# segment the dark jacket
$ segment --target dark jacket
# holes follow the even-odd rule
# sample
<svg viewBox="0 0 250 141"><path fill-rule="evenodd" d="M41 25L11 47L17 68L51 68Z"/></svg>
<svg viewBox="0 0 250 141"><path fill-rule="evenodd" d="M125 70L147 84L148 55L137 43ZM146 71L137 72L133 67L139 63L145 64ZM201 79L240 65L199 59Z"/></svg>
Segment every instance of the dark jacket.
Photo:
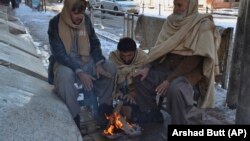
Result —
<svg viewBox="0 0 250 141"><path fill-rule="evenodd" d="M74 71L78 68L80 68L80 67L76 62L72 61L68 54L67 55L66 50L62 41L60 38L59 33L58 25L60 16L60 14L58 14L50 20L49 24L48 33L49 38L50 48L52 54L49 59L50 62L48 70L48 82L51 84L53 84L53 67L55 62L57 62L70 68ZM85 24L87 32L89 36L90 46L90 54L93 58L95 63L96 63L101 60L105 60L105 58L102 53L101 47L100 46L100 42L98 38L95 33L95 31L92 25L90 18L85 14Z"/></svg>

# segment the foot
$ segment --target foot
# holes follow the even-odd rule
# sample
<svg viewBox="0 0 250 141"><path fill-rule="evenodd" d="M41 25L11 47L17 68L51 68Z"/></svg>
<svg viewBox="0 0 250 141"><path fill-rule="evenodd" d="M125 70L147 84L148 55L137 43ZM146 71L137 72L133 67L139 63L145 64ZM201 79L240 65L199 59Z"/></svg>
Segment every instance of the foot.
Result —
<svg viewBox="0 0 250 141"><path fill-rule="evenodd" d="M80 131L80 117L78 113L77 115L74 119L75 123Z"/></svg>

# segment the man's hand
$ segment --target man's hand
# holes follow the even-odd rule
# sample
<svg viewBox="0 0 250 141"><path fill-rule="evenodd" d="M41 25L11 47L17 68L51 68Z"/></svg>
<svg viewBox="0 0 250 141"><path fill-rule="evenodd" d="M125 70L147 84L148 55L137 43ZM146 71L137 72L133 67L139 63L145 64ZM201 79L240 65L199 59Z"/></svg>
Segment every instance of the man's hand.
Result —
<svg viewBox="0 0 250 141"><path fill-rule="evenodd" d="M161 96L165 94L170 84L168 80L163 81L158 87L157 87L155 91L156 91L157 95L160 95Z"/></svg>
<svg viewBox="0 0 250 141"><path fill-rule="evenodd" d="M135 91L130 92L130 93L123 96L123 93L120 91L118 91L113 98L114 99L119 99L124 100L131 104L136 104L135 100L134 99L135 95Z"/></svg>
<svg viewBox="0 0 250 141"><path fill-rule="evenodd" d="M134 77L141 75L142 77L141 76L141 81L143 81L147 76L149 72L150 68L146 67L142 69L135 70L132 75Z"/></svg>
<svg viewBox="0 0 250 141"><path fill-rule="evenodd" d="M112 78L111 79L113 78L112 74L108 73L110 72L105 71L101 65L102 64L100 64L96 66L96 72L97 78L100 78L100 75L102 75L108 78Z"/></svg>
<svg viewBox="0 0 250 141"><path fill-rule="evenodd" d="M81 72L77 73L77 74L79 78L82 83L85 90L90 91L93 87L93 81L96 80L95 78L88 74L84 72Z"/></svg>
<svg viewBox="0 0 250 141"><path fill-rule="evenodd" d="M115 94L113 97L113 99L116 99L114 100L118 99L122 99L123 95L122 92L119 91L116 93Z"/></svg>
<svg viewBox="0 0 250 141"><path fill-rule="evenodd" d="M124 100L131 104L136 104L136 103L133 96L130 94L126 94L128 95L124 95L123 98Z"/></svg>

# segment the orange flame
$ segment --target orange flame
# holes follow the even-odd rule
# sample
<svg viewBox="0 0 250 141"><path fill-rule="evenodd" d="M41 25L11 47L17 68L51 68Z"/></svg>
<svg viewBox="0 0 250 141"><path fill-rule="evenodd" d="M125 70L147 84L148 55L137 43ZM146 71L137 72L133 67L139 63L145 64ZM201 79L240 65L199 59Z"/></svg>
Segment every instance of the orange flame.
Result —
<svg viewBox="0 0 250 141"><path fill-rule="evenodd" d="M104 130L104 134L107 135L114 135L115 133L115 131L119 130L117 129L122 129L123 131L124 125L124 124L129 125L127 126L132 127L132 125L127 122L126 119L116 112L114 113L112 114L114 115L106 116L107 120L109 120L109 126Z"/></svg>
<svg viewBox="0 0 250 141"><path fill-rule="evenodd" d="M110 125L109 128L104 130L104 134L109 135L113 135L114 129L115 127L112 125Z"/></svg>

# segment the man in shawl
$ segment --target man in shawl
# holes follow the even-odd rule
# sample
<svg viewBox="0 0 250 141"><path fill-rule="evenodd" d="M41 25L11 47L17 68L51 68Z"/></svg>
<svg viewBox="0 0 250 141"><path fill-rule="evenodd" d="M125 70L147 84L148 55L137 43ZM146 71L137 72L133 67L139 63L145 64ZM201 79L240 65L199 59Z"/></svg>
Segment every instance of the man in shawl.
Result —
<svg viewBox="0 0 250 141"><path fill-rule="evenodd" d="M166 20L159 35L155 45L149 52L147 60L145 62L145 68L138 71L134 74L135 78L134 83L137 93L136 101L142 111L149 111L158 107L155 101L155 96L159 95L167 100L165 104L166 110L170 116L170 124L192 124L202 116L202 108L212 108L214 105L214 78L218 71L217 49L218 49L220 42L220 36L215 26L211 15L198 13L198 0L174 0L174 8L173 13Z"/></svg>
<svg viewBox="0 0 250 141"><path fill-rule="evenodd" d="M62 12L57 15L50 20L48 32L51 52L52 52L52 57L50 57L49 76L49 82L55 86L55 91L58 96L67 106L78 127L80 126L80 119L79 114L80 110L80 106L77 100L78 95L78 91L73 83L79 82L78 83L82 84L85 97L95 96L99 96L99 110L95 109L97 114L93 115L97 118L99 117L105 121L105 115L112 111L112 97L114 78L116 71L115 65L105 60L100 47L100 42L96 35L89 17L84 12L86 8L86 2L83 0L65 0ZM86 101L92 104L93 107L97 107L98 104L92 99L94 101ZM53 66L51 62L56 62ZM50 80L54 77L54 80Z"/></svg>
<svg viewBox="0 0 250 141"><path fill-rule="evenodd" d="M136 44L134 40L128 37L125 37L120 39L117 46L117 50L111 52L109 58L110 61L114 63L117 67L117 72L116 76L115 87L113 95L114 99L121 99L124 103L123 109L128 109L122 114L126 114L126 118L130 118L132 110L130 106L135 107L133 106L135 103L134 98L136 94L135 89L132 83L132 73L142 66L143 65L143 61L146 57L146 53L142 50L138 48L137 48Z"/></svg>

